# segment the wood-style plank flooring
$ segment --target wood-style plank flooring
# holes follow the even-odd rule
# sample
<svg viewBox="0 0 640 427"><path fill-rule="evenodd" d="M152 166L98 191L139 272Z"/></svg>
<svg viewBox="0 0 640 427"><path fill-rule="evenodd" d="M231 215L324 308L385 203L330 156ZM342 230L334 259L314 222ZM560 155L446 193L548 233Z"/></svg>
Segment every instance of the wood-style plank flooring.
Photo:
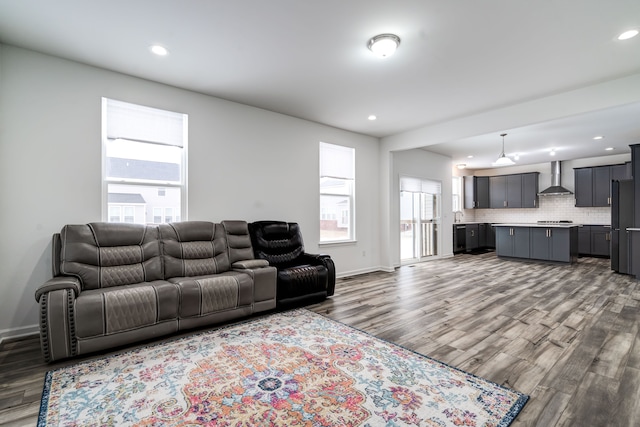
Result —
<svg viewBox="0 0 640 427"><path fill-rule="evenodd" d="M613 273L609 268L609 259L580 258L578 263L571 266L500 260L490 252L477 255L463 254L451 258L402 267L391 273L378 272L338 280L334 297L308 308L314 311L495 382L530 395L530 400L512 426L640 426L640 287L633 277ZM0 347L0 425L35 426L45 371L87 359L81 358L48 365L42 361L37 336L3 343Z"/></svg>

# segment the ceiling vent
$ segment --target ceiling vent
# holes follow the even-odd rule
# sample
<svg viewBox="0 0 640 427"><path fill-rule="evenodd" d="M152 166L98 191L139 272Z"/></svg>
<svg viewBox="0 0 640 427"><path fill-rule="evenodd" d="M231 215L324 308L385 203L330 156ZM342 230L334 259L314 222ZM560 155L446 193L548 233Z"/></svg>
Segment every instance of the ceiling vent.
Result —
<svg viewBox="0 0 640 427"><path fill-rule="evenodd" d="M551 164L551 186L537 194L540 196L550 196L569 195L574 193L561 186L561 161L552 161Z"/></svg>

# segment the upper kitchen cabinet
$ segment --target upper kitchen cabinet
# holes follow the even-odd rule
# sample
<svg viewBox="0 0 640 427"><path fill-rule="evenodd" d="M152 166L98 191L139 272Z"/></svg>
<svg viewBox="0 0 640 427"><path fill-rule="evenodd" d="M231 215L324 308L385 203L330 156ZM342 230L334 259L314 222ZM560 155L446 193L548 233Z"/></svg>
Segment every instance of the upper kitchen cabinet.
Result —
<svg viewBox="0 0 640 427"><path fill-rule="evenodd" d="M538 171L533 173L506 175L489 177L490 208L534 208L538 207Z"/></svg>
<svg viewBox="0 0 640 427"><path fill-rule="evenodd" d="M522 208L538 208L538 196L539 190L538 179L539 173L528 173L522 174Z"/></svg>
<svg viewBox="0 0 640 427"><path fill-rule="evenodd" d="M464 206L465 209L482 209L490 207L489 192L489 177L464 176L464 195L465 199Z"/></svg>
<svg viewBox="0 0 640 427"><path fill-rule="evenodd" d="M575 206L580 207L607 207L611 205L611 181L614 179L630 179L630 167L625 163L620 165L612 165L578 168L574 169L576 202Z"/></svg>
<svg viewBox="0 0 640 427"><path fill-rule="evenodd" d="M576 168L574 170L575 198L576 200L575 207L593 207L593 173L592 168Z"/></svg>

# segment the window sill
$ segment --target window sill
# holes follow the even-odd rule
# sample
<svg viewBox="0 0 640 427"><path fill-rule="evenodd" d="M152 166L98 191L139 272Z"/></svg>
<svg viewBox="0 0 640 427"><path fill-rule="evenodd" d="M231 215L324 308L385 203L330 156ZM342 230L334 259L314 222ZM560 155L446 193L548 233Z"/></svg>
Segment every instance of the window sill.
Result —
<svg viewBox="0 0 640 427"><path fill-rule="evenodd" d="M353 245L357 244L357 240L342 240L338 241L329 241L319 242L319 246L321 247L326 246L336 246Z"/></svg>

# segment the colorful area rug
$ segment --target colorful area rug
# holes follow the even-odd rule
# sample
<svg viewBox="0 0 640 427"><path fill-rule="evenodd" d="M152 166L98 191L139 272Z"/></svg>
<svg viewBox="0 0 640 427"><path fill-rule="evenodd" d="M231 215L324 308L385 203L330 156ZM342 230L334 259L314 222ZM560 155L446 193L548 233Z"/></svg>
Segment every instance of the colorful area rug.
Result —
<svg viewBox="0 0 640 427"><path fill-rule="evenodd" d="M306 310L302 309L272 315L165 343L154 345L48 372L46 376L38 426L103 426L107 425L164 426L401 426L508 426L527 402L527 396L376 338L370 335Z"/></svg>

